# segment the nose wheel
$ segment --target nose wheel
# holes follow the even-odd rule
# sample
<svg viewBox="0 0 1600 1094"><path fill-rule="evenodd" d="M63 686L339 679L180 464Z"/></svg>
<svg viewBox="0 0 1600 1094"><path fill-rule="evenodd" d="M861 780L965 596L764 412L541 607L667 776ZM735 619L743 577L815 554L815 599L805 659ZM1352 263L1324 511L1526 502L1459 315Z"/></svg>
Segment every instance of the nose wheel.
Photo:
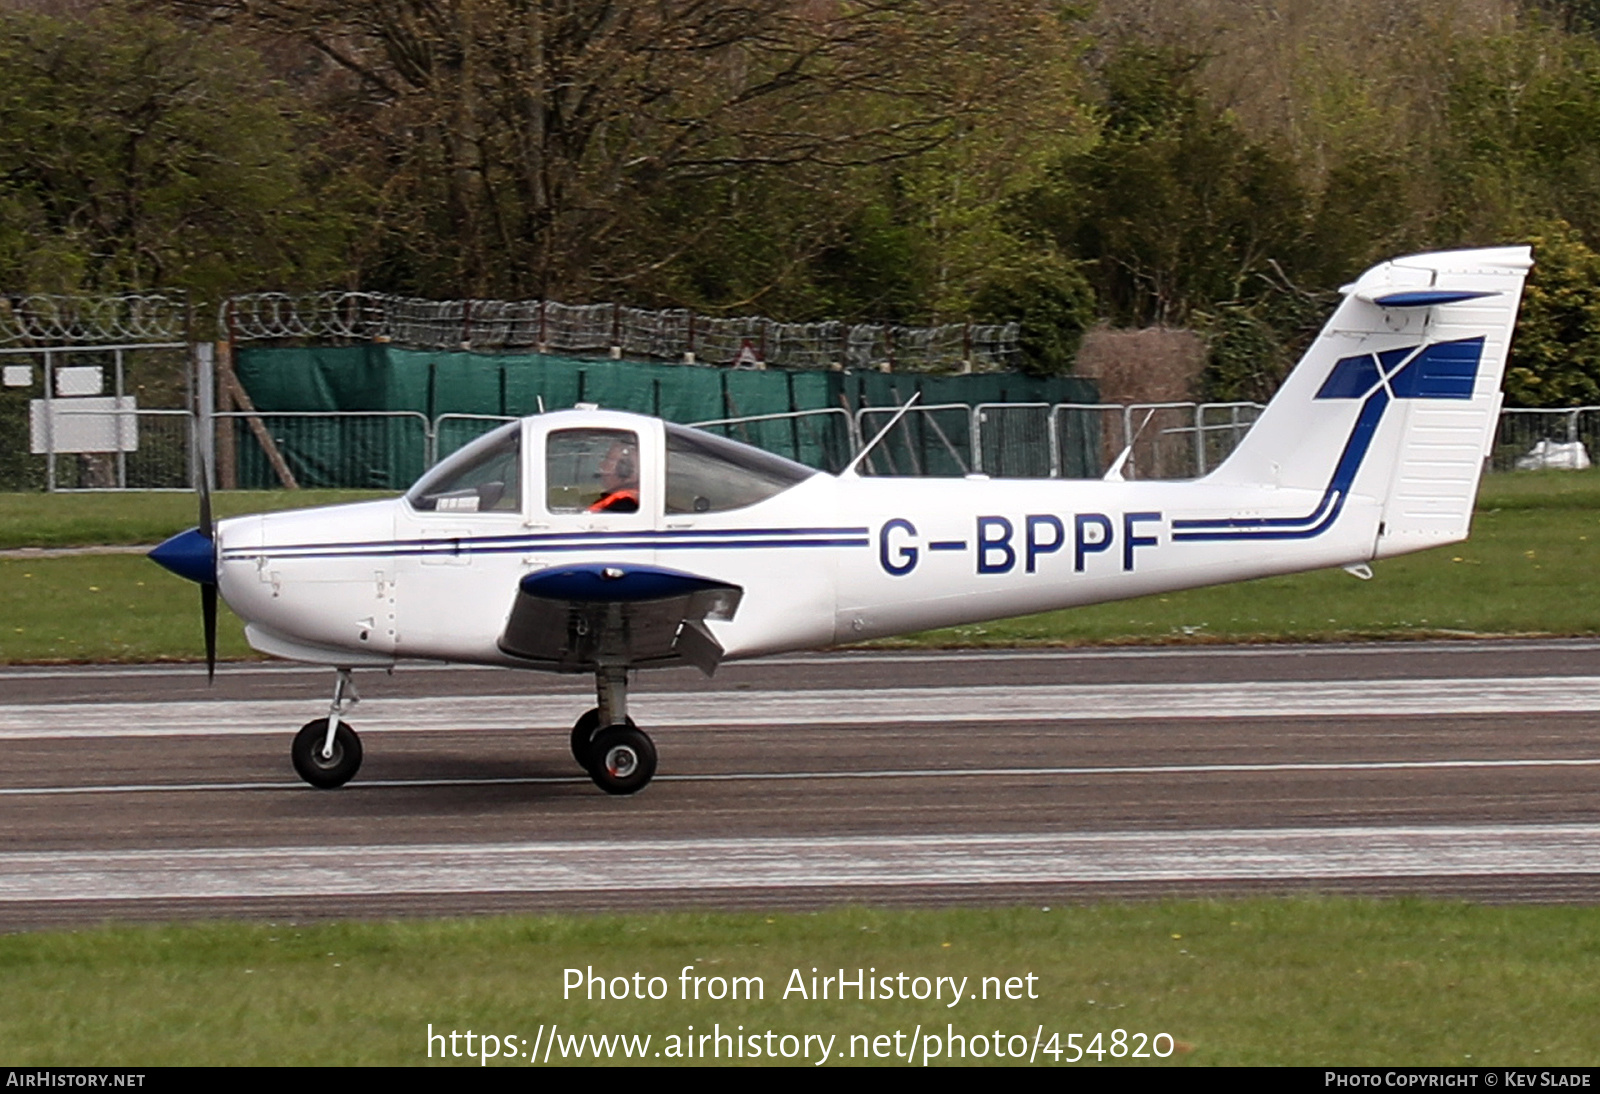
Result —
<svg viewBox="0 0 1600 1094"><path fill-rule="evenodd" d="M334 730L332 752L325 755L329 720L325 718L309 722L297 734L292 745L291 756L296 771L305 782L320 789L332 789L343 785L355 775L362 763L362 749L359 738L347 723L340 722Z"/></svg>
<svg viewBox="0 0 1600 1094"><path fill-rule="evenodd" d="M343 668L337 670L335 689L328 717L308 722L296 735L291 748L291 760L296 771L306 783L320 789L334 789L348 782L360 768L363 756L359 737L343 718L344 711L359 701L351 677L351 670Z"/></svg>

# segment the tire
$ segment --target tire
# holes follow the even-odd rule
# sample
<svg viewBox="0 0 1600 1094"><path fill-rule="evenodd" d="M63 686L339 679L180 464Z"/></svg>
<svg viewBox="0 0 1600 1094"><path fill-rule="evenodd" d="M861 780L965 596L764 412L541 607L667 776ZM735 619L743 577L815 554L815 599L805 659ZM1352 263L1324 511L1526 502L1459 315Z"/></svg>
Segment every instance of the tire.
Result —
<svg viewBox="0 0 1600 1094"><path fill-rule="evenodd" d="M357 773L363 758L362 749L358 735L342 720L335 732L333 755L327 759L321 755L328 728L328 719L324 718L307 723L295 737L291 751L293 763L296 771L305 782L318 789L332 789L343 785Z"/></svg>
<svg viewBox="0 0 1600 1094"><path fill-rule="evenodd" d="M572 729L570 743L572 756L585 771L590 770L590 748L599 724L599 715L598 708L591 708L578 719ZM626 725L630 728L637 728L631 717L626 719Z"/></svg>
<svg viewBox="0 0 1600 1094"><path fill-rule="evenodd" d="M589 768L590 776L598 787L610 794L629 795L643 789L652 780L657 764L656 750L649 736L631 725L617 725L606 728L595 735L590 745L592 762Z"/></svg>

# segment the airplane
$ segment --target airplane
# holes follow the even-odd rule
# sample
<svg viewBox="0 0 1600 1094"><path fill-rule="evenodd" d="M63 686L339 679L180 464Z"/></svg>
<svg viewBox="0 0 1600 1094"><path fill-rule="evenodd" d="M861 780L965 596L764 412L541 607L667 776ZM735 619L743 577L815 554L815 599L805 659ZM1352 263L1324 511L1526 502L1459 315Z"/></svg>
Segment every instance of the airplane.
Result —
<svg viewBox="0 0 1600 1094"><path fill-rule="evenodd" d="M1413 255L1380 264L1346 287L1333 315L1235 451L1211 473L1192 481L1120 481L1126 450L1103 480L883 478L860 473L869 446L836 475L719 436L645 416L592 408L553 411L511 422L452 453L399 498L214 521L203 489L200 524L153 549L153 560L200 585L208 671L214 672L217 595L244 620L247 641L261 653L335 669L330 713L303 726L290 749L295 770L312 787L336 788L356 775L362 744L345 717L356 697L351 673L416 659L594 675L597 701L571 728L571 754L601 790L620 795L643 790L658 767L654 741L629 717L629 680L636 670L687 663L709 675L727 661L1332 566L1370 577L1368 562L1464 539L1501 404L1500 384L1531 254L1525 246Z"/></svg>

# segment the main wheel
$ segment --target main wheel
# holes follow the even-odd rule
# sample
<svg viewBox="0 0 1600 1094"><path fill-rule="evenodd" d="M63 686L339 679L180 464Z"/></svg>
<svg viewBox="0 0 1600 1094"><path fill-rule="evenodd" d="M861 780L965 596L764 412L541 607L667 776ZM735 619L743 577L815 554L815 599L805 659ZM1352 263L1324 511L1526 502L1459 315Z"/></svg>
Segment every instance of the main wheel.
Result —
<svg viewBox="0 0 1600 1094"><path fill-rule="evenodd" d="M584 770L589 771L591 764L591 745L599 725L599 708L591 708L580 717L574 725L571 733L570 746L573 757ZM626 719L626 725L631 728L637 728L631 717Z"/></svg>
<svg viewBox="0 0 1600 1094"><path fill-rule="evenodd" d="M328 719L324 718L307 723L295 737L291 751L294 768L302 779L313 787L324 789L337 788L350 780L357 772L362 762L362 749L358 736L348 724L341 721L335 732L332 755L325 758L322 754L328 727Z"/></svg>
<svg viewBox="0 0 1600 1094"><path fill-rule="evenodd" d="M657 764L656 750L650 737L632 725L614 725L598 732L590 744L591 765L588 770L595 784L608 793L620 795L632 794L644 788L653 777Z"/></svg>

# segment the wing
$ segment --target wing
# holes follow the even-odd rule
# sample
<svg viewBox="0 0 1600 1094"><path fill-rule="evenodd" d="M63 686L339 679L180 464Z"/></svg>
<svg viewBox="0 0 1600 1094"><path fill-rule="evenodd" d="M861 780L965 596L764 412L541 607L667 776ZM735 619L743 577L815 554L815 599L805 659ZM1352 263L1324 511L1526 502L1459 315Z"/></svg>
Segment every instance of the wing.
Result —
<svg viewBox="0 0 1600 1094"><path fill-rule="evenodd" d="M741 586L665 568L618 563L553 567L526 575L519 583L519 592L498 645L507 654L571 672L591 671L602 665L633 666L683 660L712 675L724 652L703 621L732 619L742 596Z"/></svg>

